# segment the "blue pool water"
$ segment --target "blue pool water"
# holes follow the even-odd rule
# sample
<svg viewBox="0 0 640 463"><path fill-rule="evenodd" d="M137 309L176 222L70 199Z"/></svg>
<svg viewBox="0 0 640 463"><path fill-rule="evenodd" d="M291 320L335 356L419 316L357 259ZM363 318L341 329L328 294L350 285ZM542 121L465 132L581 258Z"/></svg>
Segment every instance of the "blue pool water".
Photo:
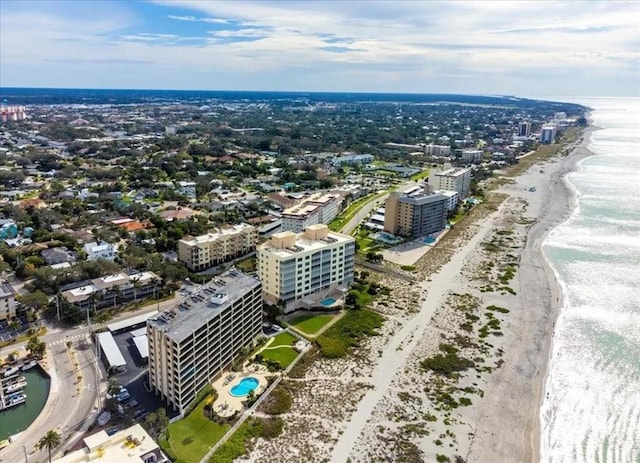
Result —
<svg viewBox="0 0 640 463"><path fill-rule="evenodd" d="M258 387L259 383L258 379L252 377L248 377L242 379L239 383L233 386L230 390L230 394L235 397L243 397L247 396L250 392L255 390Z"/></svg>
<svg viewBox="0 0 640 463"><path fill-rule="evenodd" d="M320 304L326 307L328 307L332 305L336 302L336 299L332 298L326 298L321 301Z"/></svg>

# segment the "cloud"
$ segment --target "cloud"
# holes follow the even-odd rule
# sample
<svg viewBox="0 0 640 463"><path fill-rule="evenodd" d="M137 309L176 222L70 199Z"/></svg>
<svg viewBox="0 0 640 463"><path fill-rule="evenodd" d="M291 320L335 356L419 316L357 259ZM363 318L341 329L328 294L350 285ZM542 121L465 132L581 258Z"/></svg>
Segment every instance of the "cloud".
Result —
<svg viewBox="0 0 640 463"><path fill-rule="evenodd" d="M0 15L0 60L4 85L19 85L28 69L41 69L32 77L44 79L57 73L56 63L72 63L75 71L91 79L117 83L130 78L127 87L202 88L233 88L290 90L429 91L527 94L533 88L550 88L549 93L570 94L576 85L567 75L579 76L593 88L593 94L638 93L638 86L628 84L640 78L639 27L640 4L633 2L498 2L298 1L278 2L269 0L224 2L197 0L167 0L148 3L119 3L113 13L106 7L116 3L102 1L100 14L88 14L90 2L81 2L87 11L78 16L71 7L39 9L29 2L15 2ZM98 57L115 64L112 74L93 76L90 69L82 71L82 65ZM127 73L127 64L136 65L136 73ZM584 77L597 74L598 80ZM146 63L146 70L135 64ZM58 73L63 79L63 64Z"/></svg>
<svg viewBox="0 0 640 463"><path fill-rule="evenodd" d="M202 17L188 16L184 16L168 15L167 17L170 19L182 21L193 22L200 22L216 24L228 24L229 22L228 20L220 18L210 18Z"/></svg>

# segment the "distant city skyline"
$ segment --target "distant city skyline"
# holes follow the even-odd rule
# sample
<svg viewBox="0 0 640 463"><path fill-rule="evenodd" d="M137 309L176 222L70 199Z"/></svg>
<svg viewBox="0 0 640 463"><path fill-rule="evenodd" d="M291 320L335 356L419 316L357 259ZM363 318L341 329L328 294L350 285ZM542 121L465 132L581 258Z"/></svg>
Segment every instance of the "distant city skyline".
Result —
<svg viewBox="0 0 640 463"><path fill-rule="evenodd" d="M327 1L238 1L168 0L127 2L107 1L29 1L1 0L0 5L0 87L37 87L352 92L504 94L533 97L640 96L640 1L490 2L381 1L377 2Z"/></svg>

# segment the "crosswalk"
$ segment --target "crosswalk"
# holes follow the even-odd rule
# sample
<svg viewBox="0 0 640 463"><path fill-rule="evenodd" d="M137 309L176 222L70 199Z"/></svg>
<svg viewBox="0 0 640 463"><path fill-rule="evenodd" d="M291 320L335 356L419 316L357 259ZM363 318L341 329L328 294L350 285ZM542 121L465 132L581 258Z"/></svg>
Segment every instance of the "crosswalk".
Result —
<svg viewBox="0 0 640 463"><path fill-rule="evenodd" d="M47 343L48 346L52 346L57 345L71 341L73 341L79 339L86 338L86 334L80 334L75 336L65 337L65 338Z"/></svg>

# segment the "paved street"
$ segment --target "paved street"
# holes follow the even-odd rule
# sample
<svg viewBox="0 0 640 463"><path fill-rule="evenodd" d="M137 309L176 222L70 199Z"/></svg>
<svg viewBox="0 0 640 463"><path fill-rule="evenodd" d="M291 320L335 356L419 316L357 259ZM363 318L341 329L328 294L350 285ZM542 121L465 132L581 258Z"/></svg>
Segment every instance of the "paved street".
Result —
<svg viewBox="0 0 640 463"><path fill-rule="evenodd" d="M106 392L107 384L96 362L95 346L89 337L89 328L85 325L67 329L49 327L47 334L41 337L48 347L46 368L51 376L51 388L49 398L43 410L38 417L26 431L18 435L8 447L0 451L0 463L18 463L24 461L23 445L27 449L29 463L47 461L47 451L40 452L35 450L35 444L49 429L54 429L62 436L63 444L56 449L56 454L60 454L72 446L94 420L99 412L98 391ZM172 299L144 307L138 310L124 313L110 320L107 324L127 319L142 314L170 308L178 300L178 295ZM12 351L24 351L26 342L8 346L0 350L0 356L5 357ZM72 350L75 354L76 369L75 371L66 342L73 342ZM93 325L94 330L103 325Z"/></svg>

